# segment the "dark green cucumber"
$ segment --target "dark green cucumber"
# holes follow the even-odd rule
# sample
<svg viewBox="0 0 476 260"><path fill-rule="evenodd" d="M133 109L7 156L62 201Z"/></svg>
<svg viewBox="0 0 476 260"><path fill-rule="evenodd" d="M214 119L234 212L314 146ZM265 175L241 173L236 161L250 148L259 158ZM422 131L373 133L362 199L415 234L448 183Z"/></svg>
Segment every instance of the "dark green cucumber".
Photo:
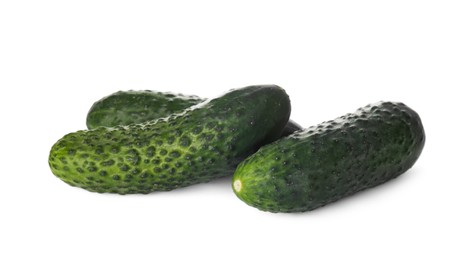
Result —
<svg viewBox="0 0 476 260"><path fill-rule="evenodd" d="M163 118L127 126L105 127L71 133L60 139L51 149L49 159L50 168L54 174L68 184L86 189L90 191L126 194L131 193L148 193L154 191L164 191L208 181L232 173L238 163L262 145L278 138L289 118L290 110L290 101L284 90L277 86L270 85L266 86L251 86L231 91L218 98L207 101L186 110L180 114L174 114L167 118Z"/></svg>
<svg viewBox="0 0 476 260"><path fill-rule="evenodd" d="M92 129L103 126L110 127L121 125L128 125L136 123L140 123L154 119L166 117L172 114L181 112L187 108L202 102L205 100L196 96L177 94L169 92L159 92L147 90L141 91L129 90L131 91L119 91L105 97L95 102L90 109L88 113L86 122L88 129Z"/></svg>
<svg viewBox="0 0 476 260"><path fill-rule="evenodd" d="M233 177L233 188L236 195L246 203L261 210L275 212L299 212L311 210L322 206L365 189L373 187L396 177L403 173L413 166L422 151L425 141L425 133L420 119L417 113L402 103L380 102L359 109L355 112L298 132L261 148L257 152L240 163Z"/></svg>
<svg viewBox="0 0 476 260"><path fill-rule="evenodd" d="M118 91L95 102L90 109L88 113L86 122L88 129L92 129L103 126L110 127L121 125L127 125L135 123L140 123L158 118L167 117L175 113L179 113L188 108L206 100L196 96L146 90L131 90L127 91ZM286 125L281 136L286 136L303 128L291 120Z"/></svg>
<svg viewBox="0 0 476 260"><path fill-rule="evenodd" d="M289 120L285 126L281 135L283 137L288 136L293 133L295 132L304 129L301 126L292 120Z"/></svg>

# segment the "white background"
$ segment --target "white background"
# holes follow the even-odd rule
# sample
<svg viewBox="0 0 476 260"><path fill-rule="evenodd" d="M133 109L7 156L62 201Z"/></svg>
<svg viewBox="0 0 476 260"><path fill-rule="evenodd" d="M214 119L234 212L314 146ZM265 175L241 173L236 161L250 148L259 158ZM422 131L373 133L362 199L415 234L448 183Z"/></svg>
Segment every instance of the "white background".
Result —
<svg viewBox="0 0 476 260"><path fill-rule="evenodd" d="M0 166L0 259L273 259L475 259L476 222L475 203L475 95L470 92L476 85L476 3L472 1L421 1L417 0L383 1L245 1L118 1L41 1L1 0L0 5ZM382 100L402 101L420 113L426 130L427 143L419 160L411 170L396 180L317 210L302 214L275 214L262 212L243 203L232 193L230 177L169 192L126 196L97 194L68 186L51 173L47 161L50 147L64 134L85 128L86 113L94 101L117 90L150 89L213 97L230 89L252 84L278 84L287 90L292 102L292 119L307 127L336 117L370 103Z"/></svg>

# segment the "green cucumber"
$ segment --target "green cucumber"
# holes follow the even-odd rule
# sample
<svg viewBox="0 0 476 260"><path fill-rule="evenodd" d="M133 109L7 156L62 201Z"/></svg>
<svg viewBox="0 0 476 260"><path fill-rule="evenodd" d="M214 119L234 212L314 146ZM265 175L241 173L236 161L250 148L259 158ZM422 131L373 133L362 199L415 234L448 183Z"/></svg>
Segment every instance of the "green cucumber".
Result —
<svg viewBox="0 0 476 260"><path fill-rule="evenodd" d="M167 117L175 113L179 113L192 106L200 103L206 100L196 96L177 94L169 92L159 92L147 90L141 91L132 90L128 91L119 91L105 97L95 102L90 109L88 113L86 123L89 130L103 126L110 127L121 125L128 125L136 123L140 123L159 118Z"/></svg>
<svg viewBox="0 0 476 260"><path fill-rule="evenodd" d="M130 90L128 91L119 91L105 97L95 102L90 109L88 113L86 122L88 129L92 129L103 126L110 127L121 125L127 125L136 123L140 123L158 118L167 117L175 113L179 113L192 106L205 101L205 99L192 95L177 94L169 92L162 92L147 90ZM303 128L291 120L286 125L281 136L286 136Z"/></svg>
<svg viewBox="0 0 476 260"><path fill-rule="evenodd" d="M299 212L311 210L322 206L365 189L379 185L402 174L414 165L422 151L425 141L425 134L419 115L413 110L402 103L380 102L359 109L355 112L295 133L263 147L239 164L233 177L233 189L236 195L246 203L263 211L278 212Z"/></svg>
<svg viewBox="0 0 476 260"><path fill-rule="evenodd" d="M290 110L289 97L281 87L271 85L251 86L231 91L217 98L201 103L178 114L174 114L169 117L126 126L102 127L70 133L55 143L50 151L49 164L54 175L70 185L80 187L90 191L125 194L134 193L147 193L155 191L165 191L211 180L232 173L237 164L264 144L276 140L280 135L289 118Z"/></svg>

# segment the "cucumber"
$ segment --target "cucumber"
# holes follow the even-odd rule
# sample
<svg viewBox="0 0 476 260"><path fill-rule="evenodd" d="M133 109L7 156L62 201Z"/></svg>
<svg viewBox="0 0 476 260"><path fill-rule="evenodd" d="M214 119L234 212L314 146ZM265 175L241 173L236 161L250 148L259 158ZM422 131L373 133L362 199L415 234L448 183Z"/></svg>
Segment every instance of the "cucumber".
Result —
<svg viewBox="0 0 476 260"><path fill-rule="evenodd" d="M240 163L234 174L232 187L236 195L246 203L263 211L278 212L301 212L314 209L361 191L381 184L402 174L414 165L421 153L425 142L425 134L419 115L413 110L402 103L386 102L379 102L359 109L355 112L301 131L296 132L271 144L261 147L257 152Z"/></svg>
<svg viewBox="0 0 476 260"><path fill-rule="evenodd" d="M86 122L88 129L92 129L103 126L110 127L121 125L128 125L136 123L140 123L151 120L170 116L172 114L181 112L187 108L205 101L206 100L192 95L185 95L168 92L159 92L147 90L131 90L129 91L119 91L105 97L95 102L90 109L88 113Z"/></svg>
<svg viewBox="0 0 476 260"><path fill-rule="evenodd" d="M276 140L280 135L289 118L290 110L289 97L282 88L272 85L261 85L233 90L217 98L196 105L179 114L174 114L167 118L162 118L126 126L101 127L90 130L83 130L68 134L56 142L51 149L49 157L49 164L53 174L68 184L91 191L125 194L136 193L149 193L155 191L165 191L211 180L232 173L237 164L264 144Z"/></svg>
<svg viewBox="0 0 476 260"><path fill-rule="evenodd" d="M136 123L140 123L158 118L167 117L175 113L179 113L190 107L206 100L197 96L178 94L170 92L162 92L147 90L131 90L127 91L119 91L105 97L95 102L90 109L88 113L86 122L88 129L92 129L103 126L110 127L121 125L127 125ZM302 130L302 127L290 119L283 131L282 136L286 136L298 130Z"/></svg>

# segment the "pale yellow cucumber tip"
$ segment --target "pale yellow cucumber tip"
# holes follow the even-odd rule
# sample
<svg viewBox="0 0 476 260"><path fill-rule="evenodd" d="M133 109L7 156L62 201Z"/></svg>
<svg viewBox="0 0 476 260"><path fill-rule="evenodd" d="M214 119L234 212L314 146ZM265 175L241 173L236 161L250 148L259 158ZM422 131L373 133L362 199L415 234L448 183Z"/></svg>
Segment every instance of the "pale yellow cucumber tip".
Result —
<svg viewBox="0 0 476 260"><path fill-rule="evenodd" d="M235 180L233 184L233 187L236 192L240 192L241 188L242 188L242 184L240 180Z"/></svg>

